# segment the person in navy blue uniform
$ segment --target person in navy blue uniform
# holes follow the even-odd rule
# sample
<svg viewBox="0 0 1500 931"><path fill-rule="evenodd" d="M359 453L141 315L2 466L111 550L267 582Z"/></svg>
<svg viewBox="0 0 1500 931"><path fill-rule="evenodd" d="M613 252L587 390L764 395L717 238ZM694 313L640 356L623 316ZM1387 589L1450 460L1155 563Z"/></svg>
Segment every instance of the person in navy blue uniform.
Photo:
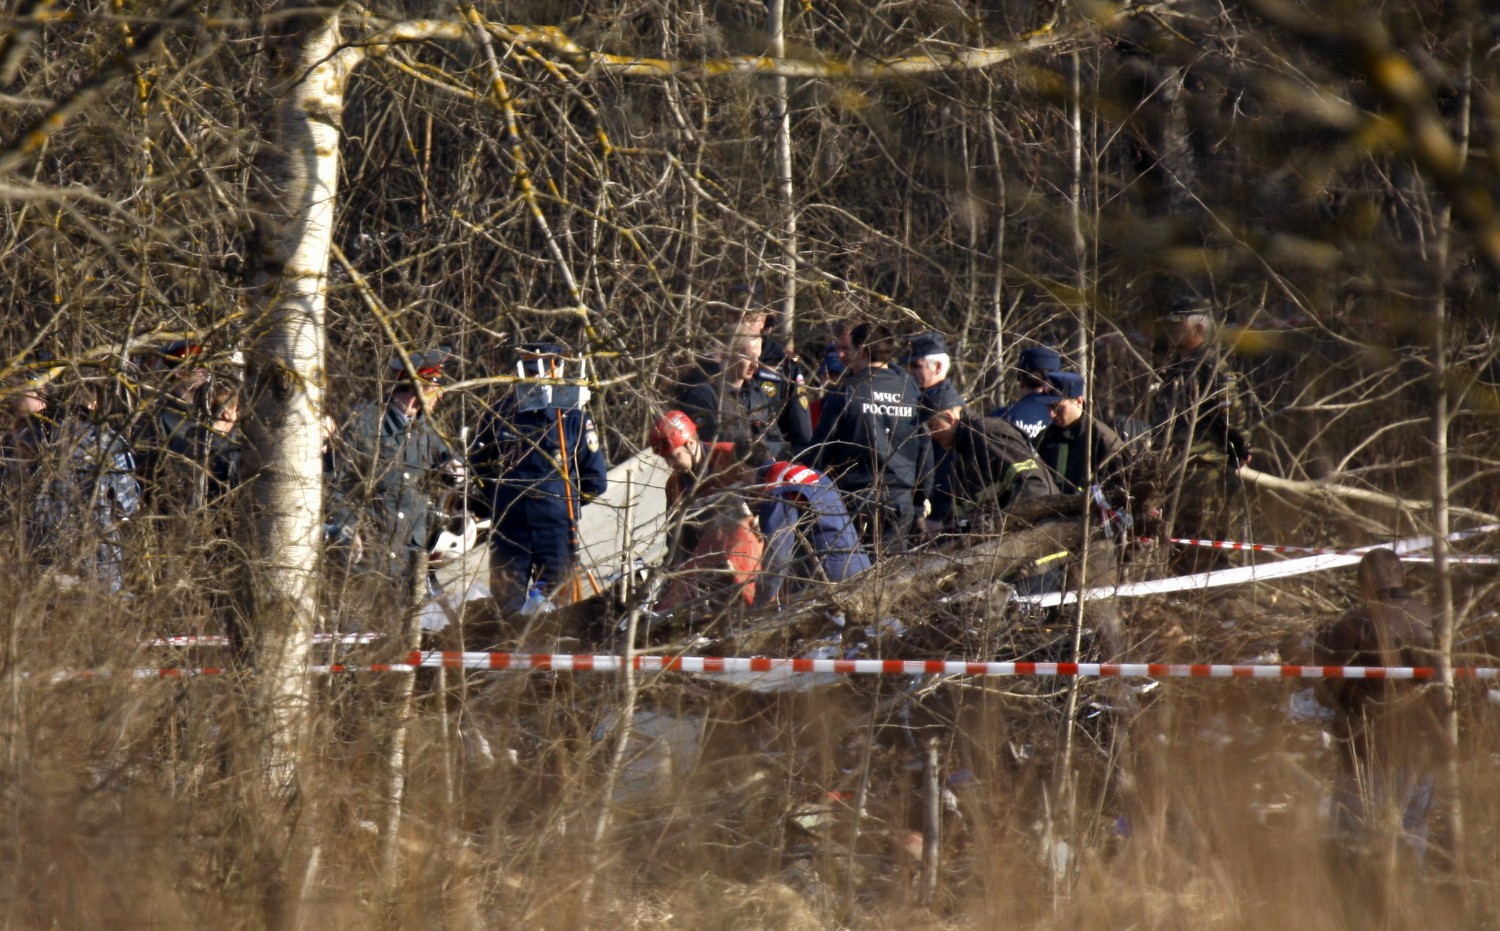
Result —
<svg viewBox="0 0 1500 931"><path fill-rule="evenodd" d="M777 426L787 444L790 456L799 453L810 445L813 428L808 369L793 351L773 336L778 326L779 314L766 299L764 285L756 283L738 285L731 289L731 303L746 309L747 325L753 330L758 324L762 338L759 378L778 377L785 387L779 391Z"/></svg>
<svg viewBox="0 0 1500 931"><path fill-rule="evenodd" d="M242 449L234 426L238 413L238 395L243 363L239 353L214 352L191 340L176 340L150 353L144 361L146 370L165 374L160 391L140 417L134 438L139 476L148 505L160 515L178 509L193 514L217 500L237 484Z"/></svg>
<svg viewBox="0 0 1500 931"><path fill-rule="evenodd" d="M905 367L924 395L939 389L940 385L951 385L952 359L945 337L939 332L924 332L911 338L904 362Z"/></svg>
<svg viewBox="0 0 1500 931"><path fill-rule="evenodd" d="M789 352L785 346L774 339L767 337L763 341L758 378L766 379L773 375L780 379L783 388L780 392L780 411L777 416L777 426L786 442L789 454L794 455L807 448L811 443L813 428L810 405L811 401L807 370L797 356Z"/></svg>
<svg viewBox="0 0 1500 931"><path fill-rule="evenodd" d="M570 575L577 557L577 524L583 506L606 491L608 467L596 426L584 408L590 392L582 382L582 359L568 357L562 344L542 343L523 346L515 356L521 380L498 406L486 412L479 423L472 460L494 520L490 536L491 584L497 603L506 606L538 584L544 594L551 592ZM580 366L569 372L570 362Z"/></svg>
<svg viewBox="0 0 1500 931"><path fill-rule="evenodd" d="M870 559L863 549L858 533L833 482L811 468L785 461L767 463L757 470L757 483L762 494L755 508L765 541L764 574L757 591L757 605L775 603L794 593L804 579L842 582L870 568Z"/></svg>
<svg viewBox="0 0 1500 931"><path fill-rule="evenodd" d="M447 350L438 349L409 355L410 368L396 357L389 367L396 382L385 399L367 401L353 411L340 433L345 448L339 458L338 499L331 508L335 523L358 523L364 558L370 569L406 587L415 580L412 575L437 531L438 494L444 484L459 484L466 478L463 461L442 438L427 416L439 401Z"/></svg>
<svg viewBox="0 0 1500 931"><path fill-rule="evenodd" d="M962 396L952 381L952 358L944 336L937 332L924 332L911 339L904 365L921 391L919 399L924 412L924 419L933 413L964 404ZM934 444L934 474L932 503L923 525L924 536L929 537L939 531L949 512L952 500L952 457L948 450Z"/></svg>
<svg viewBox="0 0 1500 931"><path fill-rule="evenodd" d="M141 434L141 474L151 503L158 512L181 507L192 513L217 502L238 483L243 447L236 425L239 413L237 380L215 378L196 384L184 398L162 397L155 415L145 425Z"/></svg>
<svg viewBox="0 0 1500 931"><path fill-rule="evenodd" d="M1017 365L1017 379L1023 391L1017 400L992 412L990 416L1002 418L1020 429L1033 443L1051 423L1051 412L1057 396L1047 379L1048 374L1063 369L1061 358L1054 350L1044 347L1031 347L1021 351Z"/></svg>
<svg viewBox="0 0 1500 931"><path fill-rule="evenodd" d="M865 542L880 553L904 551L917 517L919 504L930 496L932 484L932 447L923 425L917 385L907 373L890 365L897 352L896 341L884 327L867 323L854 326L847 332L850 348L846 358L847 372L838 387L826 395L812 447L799 459L830 476L850 502Z"/></svg>

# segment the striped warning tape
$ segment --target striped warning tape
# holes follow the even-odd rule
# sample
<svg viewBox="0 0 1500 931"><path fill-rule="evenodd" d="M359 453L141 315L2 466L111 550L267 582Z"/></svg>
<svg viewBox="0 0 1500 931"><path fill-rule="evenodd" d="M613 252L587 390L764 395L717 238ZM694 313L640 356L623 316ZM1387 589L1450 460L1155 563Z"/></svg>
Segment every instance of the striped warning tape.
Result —
<svg viewBox="0 0 1500 931"><path fill-rule="evenodd" d="M152 647L226 647L231 645L230 637L222 635L186 635L157 638L143 642L143 646ZM384 633L376 632L346 634L332 633L316 633L312 635L314 644L329 644L352 645L372 643L384 637Z"/></svg>
<svg viewBox="0 0 1500 931"><path fill-rule="evenodd" d="M1185 538L1169 538L1172 544L1236 551L1268 553L1282 555L1362 555L1377 547L1373 545L1343 549L1333 549L1288 545L1279 545ZM1486 555L1449 554L1449 562L1479 565L1500 565L1500 556ZM1435 557L1425 554L1407 553L1400 556L1403 561L1431 562Z"/></svg>
<svg viewBox="0 0 1500 931"><path fill-rule="evenodd" d="M431 651L410 653L397 662L378 664L329 664L310 667L317 673L357 673L412 672L419 668L440 668L498 672L533 671L620 672L628 667L641 672L678 672L708 674L761 673L828 673L846 675L944 675L974 677L1165 678L1435 680L1439 671L1432 667L1401 667L1227 664L983 662L951 660L846 659L682 656L633 656L586 654L539 654ZM136 678L180 678L230 673L223 667L136 669L126 675ZM1464 667L1453 670L1458 679L1500 680L1500 667ZM52 681L111 677L109 670L53 673Z"/></svg>

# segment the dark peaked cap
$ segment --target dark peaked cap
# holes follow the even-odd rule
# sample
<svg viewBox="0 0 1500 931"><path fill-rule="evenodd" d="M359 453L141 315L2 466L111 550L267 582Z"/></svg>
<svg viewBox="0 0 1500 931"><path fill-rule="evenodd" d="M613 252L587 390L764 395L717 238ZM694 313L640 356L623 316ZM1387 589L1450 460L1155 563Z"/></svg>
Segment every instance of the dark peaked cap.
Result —
<svg viewBox="0 0 1500 931"><path fill-rule="evenodd" d="M905 362L910 362L930 356L949 353L949 349L943 334L936 332L925 332L910 339L909 349Z"/></svg>
<svg viewBox="0 0 1500 931"><path fill-rule="evenodd" d="M1059 399L1066 398L1080 398L1085 397L1085 379L1077 373L1064 371L1049 372L1046 379L1051 389L1057 393Z"/></svg>
<svg viewBox="0 0 1500 931"><path fill-rule="evenodd" d="M1059 355L1055 350L1045 347L1029 347L1021 351L1016 367L1024 371L1045 373L1062 369L1062 361Z"/></svg>
<svg viewBox="0 0 1500 931"><path fill-rule="evenodd" d="M949 381L945 380L921 392L919 401L924 420L939 412L965 406L964 398Z"/></svg>

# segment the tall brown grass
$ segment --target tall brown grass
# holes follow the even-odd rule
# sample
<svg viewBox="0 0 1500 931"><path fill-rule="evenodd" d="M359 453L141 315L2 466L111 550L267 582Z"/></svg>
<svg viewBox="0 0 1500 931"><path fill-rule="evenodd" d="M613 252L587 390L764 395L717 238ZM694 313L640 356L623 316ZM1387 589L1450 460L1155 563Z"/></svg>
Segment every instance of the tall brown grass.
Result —
<svg viewBox="0 0 1500 931"><path fill-rule="evenodd" d="M1325 814L1335 763L1318 727L1286 715L1295 682L1167 682L1130 721L1103 713L1080 721L1072 773L1059 773L1066 682L858 680L791 695L747 695L709 680L667 675L645 680L631 751L610 799L602 782L618 721L619 682L602 674L446 677L423 674L412 728L399 877L382 876L378 825L389 679L353 676L319 681L291 842L264 855L280 865L290 925L307 928L972 928L1313 929L1489 926L1500 899L1491 875L1500 847L1490 801L1500 793L1500 746L1480 693L1469 696L1460 799L1469 824L1457 868L1438 855L1422 865L1377 851L1359 860L1339 853ZM10 928L255 928L263 919L265 890L242 849L260 838L233 765L234 678L52 680L57 670L133 668L209 660L141 648L146 636L203 629L204 619L176 608L208 601L168 586L121 600L82 589L61 593L23 572L3 583L8 616L1 712L0 918ZM951 776L936 897L928 904L921 886L922 746L936 736L945 777ZM612 828L600 847L587 840L605 802L614 804ZM1109 694L1085 683L1085 707ZM588 914L581 907L585 882L593 883Z"/></svg>

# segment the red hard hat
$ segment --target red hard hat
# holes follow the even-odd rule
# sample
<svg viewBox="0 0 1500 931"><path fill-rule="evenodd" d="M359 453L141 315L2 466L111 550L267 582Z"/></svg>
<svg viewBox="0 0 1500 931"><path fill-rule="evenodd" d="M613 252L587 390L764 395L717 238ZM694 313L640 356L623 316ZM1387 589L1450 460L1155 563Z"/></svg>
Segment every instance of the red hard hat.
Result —
<svg viewBox="0 0 1500 931"><path fill-rule="evenodd" d="M672 410L659 415L653 423L649 437L650 446L654 452L661 456L666 457L698 436L697 428L693 420L681 410Z"/></svg>
<svg viewBox="0 0 1500 931"><path fill-rule="evenodd" d="M770 485L783 484L816 484L821 475L813 469L788 461L779 461L772 464L766 471L765 483Z"/></svg>

